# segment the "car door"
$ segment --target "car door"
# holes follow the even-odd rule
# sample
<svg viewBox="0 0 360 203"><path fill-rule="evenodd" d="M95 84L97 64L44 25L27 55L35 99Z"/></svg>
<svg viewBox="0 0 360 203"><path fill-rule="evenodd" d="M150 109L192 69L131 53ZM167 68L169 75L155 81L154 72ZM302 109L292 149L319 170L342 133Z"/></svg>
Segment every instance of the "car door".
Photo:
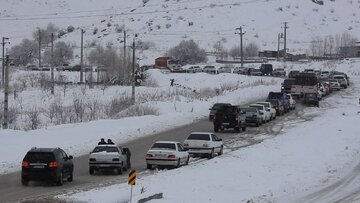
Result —
<svg viewBox="0 0 360 203"><path fill-rule="evenodd" d="M71 171L71 162L68 157L66 153L62 150L60 148L60 157L61 155L60 159L61 157L60 161L62 161L63 165L63 170L62 168L64 175L70 175Z"/></svg>
<svg viewBox="0 0 360 203"><path fill-rule="evenodd" d="M221 150L222 142L215 134L211 134L212 144L214 146L215 150L215 152L220 152Z"/></svg>
<svg viewBox="0 0 360 203"><path fill-rule="evenodd" d="M185 163L187 159L187 155L188 155L187 151L185 151L184 147L179 143L177 143L177 148L180 159L181 164L182 163Z"/></svg>

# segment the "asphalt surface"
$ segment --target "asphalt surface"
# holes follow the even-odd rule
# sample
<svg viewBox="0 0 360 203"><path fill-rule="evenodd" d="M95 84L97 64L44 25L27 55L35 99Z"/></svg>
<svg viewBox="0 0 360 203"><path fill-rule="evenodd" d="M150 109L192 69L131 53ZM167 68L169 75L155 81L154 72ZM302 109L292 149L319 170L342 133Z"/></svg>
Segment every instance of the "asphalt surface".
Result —
<svg viewBox="0 0 360 203"><path fill-rule="evenodd" d="M98 186L108 184L112 182L125 182L127 177L127 171L123 175L105 174L89 175L88 170L88 155L74 158L74 182L65 182L63 186L53 186L40 182L30 182L29 186L22 186L20 180L20 172L17 172L0 176L0 202L15 202L34 199L39 199L76 190L83 190L85 187L90 189ZM213 132L213 124L206 119L203 119L189 125L182 126L168 131L159 133L128 142L121 145L122 146L130 148L132 154L131 159L132 169L136 170L138 173L146 171L145 155L147 151L155 141L162 140L176 141L183 142L191 132L198 131ZM238 134L230 130L218 133L216 134L224 140L225 150L236 150L240 148L259 143L265 138L258 139L256 135L265 134L269 137L274 136L280 133L284 126L284 122L290 119L298 118L301 111L302 106L298 106L297 110L280 117L275 120L258 127L247 127L246 132L242 132Z"/></svg>

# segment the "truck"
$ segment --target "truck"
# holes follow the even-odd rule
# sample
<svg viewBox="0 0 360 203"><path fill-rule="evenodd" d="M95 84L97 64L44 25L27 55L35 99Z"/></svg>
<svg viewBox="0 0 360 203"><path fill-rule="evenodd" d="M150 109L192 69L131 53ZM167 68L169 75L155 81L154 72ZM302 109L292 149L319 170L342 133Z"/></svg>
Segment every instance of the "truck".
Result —
<svg viewBox="0 0 360 203"><path fill-rule="evenodd" d="M175 59L171 57L159 57L155 59L155 66L160 69L168 69L173 72L181 72L181 66L180 61Z"/></svg>
<svg viewBox="0 0 360 203"><path fill-rule="evenodd" d="M309 93L318 93L318 79L315 73L311 73L311 72L306 73L304 72L305 73L300 73L297 75L296 75L294 84L291 87L291 93L293 96L298 98L303 97L304 94Z"/></svg>
<svg viewBox="0 0 360 203"><path fill-rule="evenodd" d="M221 106L216 112L213 118L214 130L216 133L217 131L226 129L233 128L235 132L240 132L240 129L244 131L246 130L246 127L245 114L242 114L240 107L232 105L230 106Z"/></svg>
<svg viewBox="0 0 360 203"><path fill-rule="evenodd" d="M271 100L274 99L279 101L282 105L284 107L284 111L285 113L290 111L291 110L290 107L290 102L286 94L287 93L279 92L269 92L267 99L267 100Z"/></svg>

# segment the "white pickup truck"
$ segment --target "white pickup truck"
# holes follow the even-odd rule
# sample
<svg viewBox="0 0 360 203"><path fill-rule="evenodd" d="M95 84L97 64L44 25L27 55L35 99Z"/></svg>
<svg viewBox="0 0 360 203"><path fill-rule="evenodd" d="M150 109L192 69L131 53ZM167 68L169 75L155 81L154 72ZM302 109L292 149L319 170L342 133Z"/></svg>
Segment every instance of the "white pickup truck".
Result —
<svg viewBox="0 0 360 203"><path fill-rule="evenodd" d="M130 168L130 152L128 148L122 148L114 144L103 144L96 146L92 152L90 153L89 160L89 173L93 175L95 171L106 170L115 170L117 174L121 174L129 168Z"/></svg>
<svg viewBox="0 0 360 203"><path fill-rule="evenodd" d="M207 155L209 159L210 158L214 158L216 152L219 155L223 154L223 144L222 139L219 139L215 134L206 132L192 132L184 142L184 148L187 149L189 154L194 155Z"/></svg>

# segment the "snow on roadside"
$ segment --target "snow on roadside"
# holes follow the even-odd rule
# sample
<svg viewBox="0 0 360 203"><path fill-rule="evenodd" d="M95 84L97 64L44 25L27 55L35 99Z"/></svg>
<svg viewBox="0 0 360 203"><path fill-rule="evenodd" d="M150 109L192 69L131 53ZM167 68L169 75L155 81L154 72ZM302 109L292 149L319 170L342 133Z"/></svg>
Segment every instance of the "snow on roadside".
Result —
<svg viewBox="0 0 360 203"><path fill-rule="evenodd" d="M138 94L144 94L150 91L169 91L169 94L173 94L173 99L166 101L149 101L142 104L153 107L158 110L159 116L150 116L132 117L113 120L101 120L84 123L69 124L49 127L31 131L0 130L0 138L4 144L0 149L0 174L3 174L15 171L20 170L20 163L23 157L31 147L61 147L68 153L75 156L88 154L101 137L110 138L119 143L120 143L168 129L191 123L195 120L207 116L209 107L214 103L218 101L222 101L231 102L235 104L243 104L258 99L266 97L269 91L278 91L282 79L278 78L272 78L250 77L233 74L210 75L202 73L200 74L162 74L158 71L153 71L150 75L159 83L159 87L155 88L141 87L137 89ZM201 100L194 98L187 98L183 96L176 96L176 91L180 91L181 87L175 88L169 88L170 79L175 77L177 83L195 90L200 93L202 88L221 88L221 85L230 84L236 87L239 82L238 89L224 91L221 95L205 100ZM19 96L24 100L24 108L30 108L32 104L39 105L43 104L42 97L35 96L33 92L38 90L23 91ZM115 86L108 89L109 94L116 94L117 90ZM100 93L93 90L88 92L90 98ZM68 94L67 100L71 100L71 94ZM109 96L104 96L103 100L109 99Z"/></svg>
<svg viewBox="0 0 360 203"><path fill-rule="evenodd" d="M291 197L328 184L335 181L350 170L359 162L360 146L360 137L358 136L360 119L360 108L358 102L360 76L352 76L352 81L357 83L350 89L326 99L320 109L310 107L305 109L303 117L311 116L311 122L301 122L285 130L283 134L272 139L268 139L259 144L228 153L220 157L194 164L178 169L166 171L159 171L155 175L140 177L134 190L135 200L155 194L160 192L164 194L164 198L160 200L155 200L151 202L245 202L250 199L259 202L291 202ZM62 195L60 198L89 202L123 202L128 201L131 188L124 183L70 195ZM144 193L140 194L142 188L146 189Z"/></svg>

